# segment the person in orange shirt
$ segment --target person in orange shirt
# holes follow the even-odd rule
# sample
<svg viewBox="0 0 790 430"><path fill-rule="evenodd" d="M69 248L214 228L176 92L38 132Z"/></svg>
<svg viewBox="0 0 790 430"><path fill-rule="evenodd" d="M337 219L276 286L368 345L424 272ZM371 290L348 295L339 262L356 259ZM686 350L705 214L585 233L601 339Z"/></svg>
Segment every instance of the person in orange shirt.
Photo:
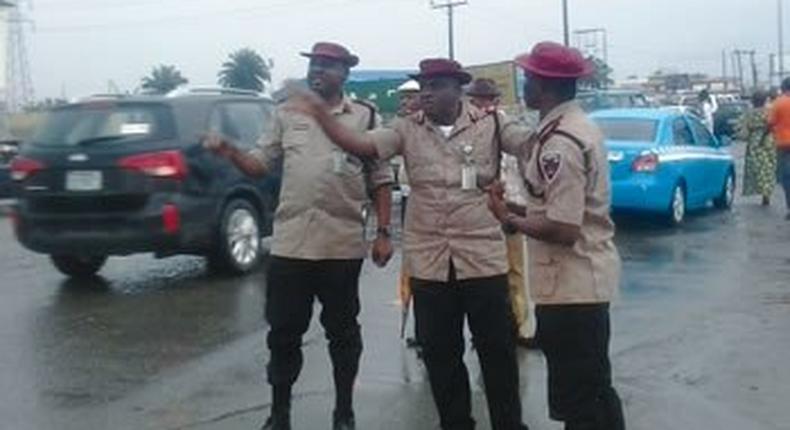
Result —
<svg viewBox="0 0 790 430"><path fill-rule="evenodd" d="M782 95L775 100L769 112L769 124L772 129L777 149L777 157L779 178L785 192L786 202L788 213L786 216L786 220L790 221L790 78L785 78L782 83Z"/></svg>

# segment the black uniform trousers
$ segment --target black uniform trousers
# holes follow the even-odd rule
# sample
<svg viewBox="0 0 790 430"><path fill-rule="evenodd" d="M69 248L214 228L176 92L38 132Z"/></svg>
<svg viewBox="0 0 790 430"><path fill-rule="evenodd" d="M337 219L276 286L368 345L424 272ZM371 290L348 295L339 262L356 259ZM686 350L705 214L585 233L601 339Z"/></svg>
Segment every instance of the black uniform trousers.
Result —
<svg viewBox="0 0 790 430"><path fill-rule="evenodd" d="M608 303L576 305L537 305L535 311L537 323L536 341L546 357L548 372L548 386L550 415L552 419L565 422L567 430L624 430L625 426L620 398L612 385L611 367L609 357L610 324Z"/></svg>
<svg viewBox="0 0 790 430"><path fill-rule="evenodd" d="M298 377L303 365L302 338L308 329L312 316L314 300L318 299L322 306L320 319L329 342L329 352L333 367L336 392L336 414L349 416L352 412L352 390L358 372L360 359L363 347L360 329L357 319L360 309L358 281L363 260L326 260L316 261L275 257L271 259L268 275L266 297L266 315L270 328L267 341L270 352L270 360L267 367L268 379L274 390L273 414L287 414L290 407L290 389Z"/></svg>
<svg viewBox="0 0 790 430"><path fill-rule="evenodd" d="M449 282L430 281L412 278L416 322L423 350L423 357L443 430L465 430L474 428L475 423L471 415L471 398L468 372L463 360L465 348L464 335L464 321L467 317L481 366L490 416L492 430L506 430L527 429L522 423L519 387L519 371L516 354L516 348L506 275L487 278L456 280L452 267Z"/></svg>

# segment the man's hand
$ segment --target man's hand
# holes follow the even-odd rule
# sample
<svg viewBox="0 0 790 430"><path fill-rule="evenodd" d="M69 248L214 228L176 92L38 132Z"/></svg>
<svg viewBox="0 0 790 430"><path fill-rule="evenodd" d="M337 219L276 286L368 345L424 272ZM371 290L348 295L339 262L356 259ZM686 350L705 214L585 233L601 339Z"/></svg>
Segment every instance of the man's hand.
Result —
<svg viewBox="0 0 790 430"><path fill-rule="evenodd" d="M320 96L311 90L296 86L291 86L287 88L288 98L284 105L284 109L289 111L301 113L311 117L316 118L322 113L328 110L328 105Z"/></svg>
<svg viewBox="0 0 790 430"><path fill-rule="evenodd" d="M226 158L230 157L235 148L225 137L213 132L209 132L203 137L202 144L204 148L219 156Z"/></svg>
<svg viewBox="0 0 790 430"><path fill-rule="evenodd" d="M382 235L380 235L374 240L372 251L372 261L379 267L384 267L390 260L393 254L393 247L390 238Z"/></svg>
<svg viewBox="0 0 790 430"><path fill-rule="evenodd" d="M505 189L501 181L496 181L487 188L489 196L488 203L488 207L497 219L503 224L510 212L504 197Z"/></svg>

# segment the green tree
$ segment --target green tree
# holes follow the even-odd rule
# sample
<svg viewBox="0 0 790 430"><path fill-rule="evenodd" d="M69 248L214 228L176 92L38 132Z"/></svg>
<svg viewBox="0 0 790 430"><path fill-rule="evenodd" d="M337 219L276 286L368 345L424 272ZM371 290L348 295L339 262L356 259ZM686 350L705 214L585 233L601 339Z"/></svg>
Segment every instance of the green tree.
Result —
<svg viewBox="0 0 790 430"><path fill-rule="evenodd" d="M223 63L219 75L219 84L226 88L235 88L262 92L271 81L271 68L274 66L272 60L266 60L254 50L249 48L244 48L230 54L228 60Z"/></svg>
<svg viewBox="0 0 790 430"><path fill-rule="evenodd" d="M615 83L611 77L613 73L613 69L605 62L599 58L591 56L587 60L593 64L595 68L595 71L593 75L580 81L580 85L585 88L600 89L606 88Z"/></svg>
<svg viewBox="0 0 790 430"><path fill-rule="evenodd" d="M165 65L159 65L161 66L154 67L150 75L142 78L142 89L148 92L156 94L165 94L175 89L180 86L188 83L188 81L175 66Z"/></svg>

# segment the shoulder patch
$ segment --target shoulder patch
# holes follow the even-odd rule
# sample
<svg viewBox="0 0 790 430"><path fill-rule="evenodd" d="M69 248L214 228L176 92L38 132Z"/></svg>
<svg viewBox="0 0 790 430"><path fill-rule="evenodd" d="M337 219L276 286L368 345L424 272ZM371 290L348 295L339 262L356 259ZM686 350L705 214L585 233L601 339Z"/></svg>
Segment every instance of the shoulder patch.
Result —
<svg viewBox="0 0 790 430"><path fill-rule="evenodd" d="M539 165L542 175L547 183L552 183L559 174L563 166L563 162L562 153L555 151L547 151L542 153L539 160Z"/></svg>

